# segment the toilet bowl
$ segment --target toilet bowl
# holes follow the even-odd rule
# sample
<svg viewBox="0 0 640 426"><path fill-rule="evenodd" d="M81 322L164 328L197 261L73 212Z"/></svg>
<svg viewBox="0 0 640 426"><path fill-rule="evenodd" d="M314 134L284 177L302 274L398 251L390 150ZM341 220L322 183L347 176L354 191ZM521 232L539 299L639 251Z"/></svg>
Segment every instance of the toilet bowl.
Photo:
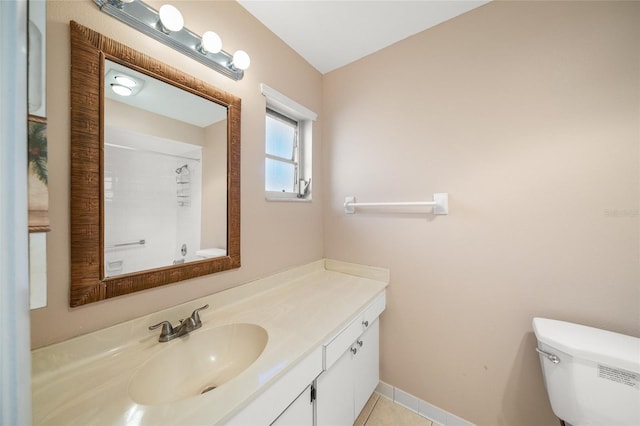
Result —
<svg viewBox="0 0 640 426"><path fill-rule="evenodd" d="M541 318L533 318L533 327L537 340L537 350L539 354L546 388L554 414L568 425L575 426L640 426L640 339L635 337L567 322Z"/></svg>

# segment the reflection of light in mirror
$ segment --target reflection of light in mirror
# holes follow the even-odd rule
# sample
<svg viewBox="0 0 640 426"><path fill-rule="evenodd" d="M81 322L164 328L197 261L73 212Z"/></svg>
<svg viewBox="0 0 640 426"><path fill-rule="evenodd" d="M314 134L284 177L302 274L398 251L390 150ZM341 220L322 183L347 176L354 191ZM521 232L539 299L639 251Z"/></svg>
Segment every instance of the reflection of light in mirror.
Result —
<svg viewBox="0 0 640 426"><path fill-rule="evenodd" d="M130 96L135 97L139 94L145 85L145 79L143 75L127 69L109 61L106 61L106 65L113 64L113 66L108 66L105 75L105 86L113 89L114 85L128 88L131 91ZM108 97L113 95L107 93L104 94ZM131 72L125 72L124 70L129 71Z"/></svg>
<svg viewBox="0 0 640 426"><path fill-rule="evenodd" d="M133 93L132 92L131 88L116 84L111 84L111 87L114 92L115 93L121 96L129 96Z"/></svg>
<svg viewBox="0 0 640 426"><path fill-rule="evenodd" d="M123 75L119 75L114 77L117 83L118 83L123 86L131 88L137 85L136 81L129 77Z"/></svg>

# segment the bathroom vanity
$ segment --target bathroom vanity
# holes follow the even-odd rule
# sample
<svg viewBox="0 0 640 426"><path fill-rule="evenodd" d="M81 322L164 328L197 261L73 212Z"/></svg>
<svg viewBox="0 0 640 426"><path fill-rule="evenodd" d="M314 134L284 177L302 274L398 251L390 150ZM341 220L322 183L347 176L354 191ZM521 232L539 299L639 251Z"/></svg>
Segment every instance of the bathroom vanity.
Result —
<svg viewBox="0 0 640 426"><path fill-rule="evenodd" d="M389 281L389 270L361 266L329 260L321 260L178 306L102 330L32 351L33 424L154 424L303 425L352 424L378 383L379 316L385 308L385 289ZM186 335L167 342L158 342L159 330L149 331L149 326L165 320L175 323L206 303L211 307L200 312L202 327Z"/></svg>

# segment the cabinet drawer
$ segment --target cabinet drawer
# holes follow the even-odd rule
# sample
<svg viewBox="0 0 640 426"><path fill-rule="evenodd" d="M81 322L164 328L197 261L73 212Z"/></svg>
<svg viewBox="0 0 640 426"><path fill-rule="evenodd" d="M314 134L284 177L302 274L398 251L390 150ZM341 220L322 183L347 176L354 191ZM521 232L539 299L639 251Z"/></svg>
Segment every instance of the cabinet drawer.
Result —
<svg viewBox="0 0 640 426"><path fill-rule="evenodd" d="M349 324L346 328L324 347L324 370L328 369L341 357L344 352L348 350L351 344L359 337L362 332L361 315L359 315L356 319Z"/></svg>
<svg viewBox="0 0 640 426"><path fill-rule="evenodd" d="M362 323L365 328L372 324L380 315L385 309L386 305L386 293L382 292L366 309L363 315L362 319Z"/></svg>
<svg viewBox="0 0 640 426"><path fill-rule="evenodd" d="M383 292L369 305L350 323L336 336L329 342L324 345L324 370L329 369L361 334L368 327L363 324L371 325L380 314L384 311L386 301L385 292Z"/></svg>

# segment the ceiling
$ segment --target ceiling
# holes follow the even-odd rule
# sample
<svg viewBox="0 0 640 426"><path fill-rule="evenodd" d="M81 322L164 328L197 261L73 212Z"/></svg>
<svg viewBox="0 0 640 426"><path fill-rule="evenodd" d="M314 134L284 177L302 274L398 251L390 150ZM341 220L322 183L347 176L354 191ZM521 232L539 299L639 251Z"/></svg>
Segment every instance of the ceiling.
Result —
<svg viewBox="0 0 640 426"><path fill-rule="evenodd" d="M489 2L487 0L468 1L464 0L343 0L339 1L327 0L237 0L242 6L323 74L348 64L401 40Z"/></svg>
<svg viewBox="0 0 640 426"><path fill-rule="evenodd" d="M105 64L104 93L107 98L144 110L203 128L211 125L227 118L227 109L222 106L174 86L106 59ZM124 97L116 94L110 89L112 84L119 84L115 80L115 76L125 76L134 79L138 84L131 95ZM167 102L166 99L172 99L172 102Z"/></svg>

